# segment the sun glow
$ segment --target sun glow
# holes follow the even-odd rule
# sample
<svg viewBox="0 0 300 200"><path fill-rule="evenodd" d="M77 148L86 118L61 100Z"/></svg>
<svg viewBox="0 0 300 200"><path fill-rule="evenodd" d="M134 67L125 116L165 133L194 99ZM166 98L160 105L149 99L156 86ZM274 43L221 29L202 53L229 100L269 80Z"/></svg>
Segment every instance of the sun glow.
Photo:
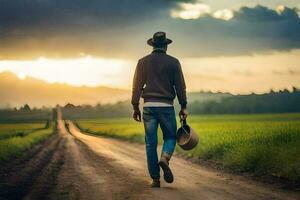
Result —
<svg viewBox="0 0 300 200"><path fill-rule="evenodd" d="M79 86L86 85L91 86L104 85L108 86L125 88L129 87L131 81L130 80L132 72L132 66L135 65L128 60L95 58L91 56L86 56L78 59L69 59L57 60L41 57L35 60L9 61L11 60L0 61L0 72L5 71L10 71L16 74L20 79L24 79L28 76L45 80L51 83L65 83Z"/></svg>
<svg viewBox="0 0 300 200"><path fill-rule="evenodd" d="M278 5L276 8L277 13L281 14L285 9L285 6L283 5Z"/></svg>
<svg viewBox="0 0 300 200"><path fill-rule="evenodd" d="M18 78L22 80L26 78L26 75L24 73L20 73L16 76L18 76Z"/></svg>
<svg viewBox="0 0 300 200"><path fill-rule="evenodd" d="M229 92L235 93L266 92L272 88L276 90L284 88L290 88L293 86L299 87L300 83L300 70L298 64L300 61L300 51L298 51L276 53L267 55L261 55L226 57L214 58L216 57L184 58L181 59L182 68L185 75L187 87L188 91L194 91L205 90ZM98 58L86 55L80 58L56 60L43 57L35 60L22 60L24 61L12 60L0 61L0 73L4 71L9 71L14 73L21 79L32 80L31 77L53 83L65 83L78 86L100 86L98 85L127 89L131 89L132 80L137 60L130 60Z"/></svg>

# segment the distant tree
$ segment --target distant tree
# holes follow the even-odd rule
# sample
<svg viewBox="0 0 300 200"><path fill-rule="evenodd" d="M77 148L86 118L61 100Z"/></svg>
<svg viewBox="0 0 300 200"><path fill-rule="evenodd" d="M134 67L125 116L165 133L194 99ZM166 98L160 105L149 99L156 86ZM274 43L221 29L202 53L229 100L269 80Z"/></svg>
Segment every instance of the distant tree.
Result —
<svg viewBox="0 0 300 200"><path fill-rule="evenodd" d="M31 110L30 106L27 104L26 103L23 107L22 106L20 110L23 111L30 112Z"/></svg>
<svg viewBox="0 0 300 200"><path fill-rule="evenodd" d="M96 110L99 110L103 108L103 106L99 103L97 103L95 107Z"/></svg>
<svg viewBox="0 0 300 200"><path fill-rule="evenodd" d="M283 92L285 93L289 93L291 92L287 89L284 89Z"/></svg>
<svg viewBox="0 0 300 200"><path fill-rule="evenodd" d="M72 104L70 103L67 103L64 107L64 109L71 109L76 107Z"/></svg>
<svg viewBox="0 0 300 200"><path fill-rule="evenodd" d="M293 86L292 89L293 89L293 93L297 92L299 90L297 88Z"/></svg>

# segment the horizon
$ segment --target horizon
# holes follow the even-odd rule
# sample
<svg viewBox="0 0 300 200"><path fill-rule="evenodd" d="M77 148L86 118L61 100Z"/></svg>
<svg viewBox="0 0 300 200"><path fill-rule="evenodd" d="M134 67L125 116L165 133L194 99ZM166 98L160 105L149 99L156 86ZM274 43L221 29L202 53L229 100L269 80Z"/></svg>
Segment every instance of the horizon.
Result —
<svg viewBox="0 0 300 200"><path fill-rule="evenodd" d="M300 50L295 50L291 52L277 52L266 54L260 54L253 56L245 56L225 57L189 58L181 60L182 68L186 77L187 90L191 92L205 90L227 92L235 94L260 93L268 92L270 89L279 90L283 88L291 89L293 86L300 87L300 68L298 63L300 63ZM88 56L75 59L62 59L58 60L45 58L42 57L35 60L18 61L4 60L0 61L0 72L9 71L15 74L21 79L27 77L31 77L43 80L49 83L64 83L75 86L82 86L95 87L100 86L124 89L129 90L131 89L133 73L136 64L134 60L128 60L104 58L95 58Z"/></svg>
<svg viewBox="0 0 300 200"><path fill-rule="evenodd" d="M42 79L41 78L28 75L21 74L17 74L9 70L2 70L4 71L0 71L0 78L2 74L6 74L14 76L14 78L16 78L21 81L32 80L40 81L47 84L52 85L59 85L77 88L103 88L119 90L124 91L131 92L131 88L114 87L107 85L100 85L102 84L96 85L80 85L72 84L64 82L53 82ZM191 91L187 91L187 93L211 93L215 94L219 93L235 95L243 95L258 94L256 95L263 94L267 94L273 91L274 92L278 92L282 91L287 90L290 92L292 92L294 88L299 89L300 87L300 86L296 86L292 85L289 87L284 87L276 89L272 88L268 90L261 92L253 92L253 91L246 93L233 93L228 91L212 90L205 90L203 89Z"/></svg>
<svg viewBox="0 0 300 200"><path fill-rule="evenodd" d="M49 83L41 79L33 78L29 76L25 77L19 77L13 73L8 71L0 72L0 86L1 94L0 109L15 108L20 108L26 104L33 108L54 107L58 104L63 106L69 103L76 105L95 105L99 104L104 105L118 105L115 103L125 102L129 102L131 91L123 89L99 86L95 87L83 86L75 86L64 83ZM188 98L190 103L193 103L197 101L217 100L224 97L233 96L240 96L269 94L273 92L276 94L280 94L282 92L294 93L295 91L299 92L299 87L294 87L292 88L282 88L278 90L270 90L263 93L232 94L234 93L218 91L203 90L188 92Z"/></svg>

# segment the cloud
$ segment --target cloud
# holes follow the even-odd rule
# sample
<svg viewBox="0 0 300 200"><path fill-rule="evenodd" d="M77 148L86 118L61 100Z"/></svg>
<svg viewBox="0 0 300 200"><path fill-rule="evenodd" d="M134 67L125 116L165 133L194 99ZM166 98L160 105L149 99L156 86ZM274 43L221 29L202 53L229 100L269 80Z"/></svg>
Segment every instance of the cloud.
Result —
<svg viewBox="0 0 300 200"><path fill-rule="evenodd" d="M248 7L243 7L233 13L234 17L226 21L216 19L210 16L206 16L195 20L173 20L170 26L170 31L175 33L179 40L181 53L185 54L185 56L197 57L202 56L214 56L241 55L277 51L287 51L300 48L300 20L296 9L285 7L281 13L263 6L257 6L252 8Z"/></svg>
<svg viewBox="0 0 300 200"><path fill-rule="evenodd" d="M135 26L142 24L149 23L162 18L169 17L169 13L163 12L176 3L172 1L151 0L151 4L146 0L62 0L2 0L0 8L0 59L8 58L13 59L18 57L23 58L33 58L42 56L49 57L77 57L81 54L87 54L107 56L123 56L130 54L124 50L132 41L141 30Z"/></svg>
<svg viewBox="0 0 300 200"><path fill-rule="evenodd" d="M231 20L229 19L233 18L233 12L231 10L227 9L221 9L223 10L218 10L213 13L213 17L218 18L216 19Z"/></svg>
<svg viewBox="0 0 300 200"><path fill-rule="evenodd" d="M233 11L229 9L225 9L214 11L212 14L212 10L210 6L206 4L202 3L202 1L198 0L194 0L196 1L188 2L184 2L178 3L177 7L171 10L171 17L176 18L184 19L186 20L193 19L197 19L201 17L204 17L208 15L212 16L219 19L228 20L232 18L233 16Z"/></svg>
<svg viewBox="0 0 300 200"><path fill-rule="evenodd" d="M198 0L194 2L185 2L179 3L177 8L171 10L171 15L173 18L190 19L196 19L200 18L200 17L210 13L211 11L211 9L209 5L200 2L202 1Z"/></svg>
<svg viewBox="0 0 300 200"><path fill-rule="evenodd" d="M299 20L299 17L297 13L297 9L295 8L292 9L281 5L275 10L259 5L253 8L246 7L242 7L240 10L235 12L234 15L236 18L247 21L252 21L252 22L257 20L266 22L267 21L271 21L290 20Z"/></svg>
<svg viewBox="0 0 300 200"><path fill-rule="evenodd" d="M300 23L298 14L299 10L282 6L274 10L263 6L249 7L243 7L235 11L223 9L213 11L210 6L197 0L187 0L183 1L173 0L152 0L150 4L148 0L42 0L2 0L0 8L0 59L29 59L41 57L79 57L86 55L101 57L136 58L141 56L149 51L145 41L156 31L166 31L168 36L175 41L169 48L177 56L190 57L238 55L249 54L264 52L290 50L300 48Z"/></svg>

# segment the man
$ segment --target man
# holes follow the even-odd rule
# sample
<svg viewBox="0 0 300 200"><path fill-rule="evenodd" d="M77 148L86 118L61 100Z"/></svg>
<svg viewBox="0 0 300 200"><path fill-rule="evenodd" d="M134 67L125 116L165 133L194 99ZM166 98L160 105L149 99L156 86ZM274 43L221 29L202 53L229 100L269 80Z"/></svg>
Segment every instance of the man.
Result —
<svg viewBox="0 0 300 200"><path fill-rule="evenodd" d="M169 166L169 162L176 146L176 133L177 129L176 124L176 117L173 105L173 101L176 95L181 106L181 110L179 113L180 119L185 119L188 114L186 110L187 103L185 82L179 61L175 58L166 54L168 44L169 44L173 41L166 38L166 34L163 32L157 32L147 42L153 49L152 53L139 60L135 72L133 83L132 98L131 102L134 110L133 114L133 118L137 121L141 122L141 113L139 109L139 102L141 95L144 100L143 113L143 119L145 131L145 139L148 169L151 177L153 179L151 187L160 187L160 166L164 173L164 178L167 183L172 183L174 179L172 172ZM163 146L160 161L158 161L157 150L157 134L158 124L163 131Z"/></svg>

